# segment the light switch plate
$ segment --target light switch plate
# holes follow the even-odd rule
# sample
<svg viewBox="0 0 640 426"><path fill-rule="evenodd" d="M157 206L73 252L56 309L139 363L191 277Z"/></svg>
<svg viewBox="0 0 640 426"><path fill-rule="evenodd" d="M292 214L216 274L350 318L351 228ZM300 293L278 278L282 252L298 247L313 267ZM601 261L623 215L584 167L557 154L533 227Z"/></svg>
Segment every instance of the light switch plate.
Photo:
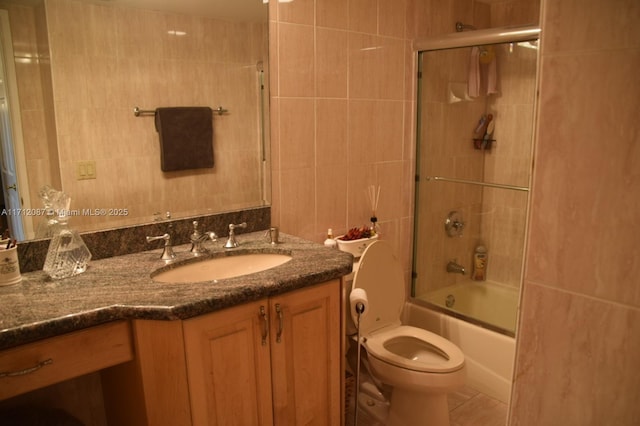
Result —
<svg viewBox="0 0 640 426"><path fill-rule="evenodd" d="M96 179L96 161L81 161L76 164L77 180L81 180Z"/></svg>

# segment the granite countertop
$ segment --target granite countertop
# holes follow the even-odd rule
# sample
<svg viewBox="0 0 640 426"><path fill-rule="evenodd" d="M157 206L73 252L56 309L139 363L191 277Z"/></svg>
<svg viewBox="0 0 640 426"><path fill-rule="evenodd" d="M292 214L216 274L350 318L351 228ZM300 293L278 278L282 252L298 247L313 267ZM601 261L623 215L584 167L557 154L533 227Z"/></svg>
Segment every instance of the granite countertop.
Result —
<svg viewBox="0 0 640 426"><path fill-rule="evenodd" d="M0 350L111 321L126 319L174 320L184 319L338 278L351 272L353 260L352 255L292 236L280 233L280 244L272 245L267 242L263 231L237 235L240 247L230 250L223 249L224 239L204 244L211 252L201 258L229 255L233 253L252 253L271 252L291 254L292 260L284 264L262 272L223 280L194 283L159 283L152 280L149 275L166 264L160 259L161 249L113 257L90 262L86 272L68 279L52 280L42 270L23 274L22 282L12 286L0 287ZM173 247L177 256L173 264L194 258L189 244Z"/></svg>

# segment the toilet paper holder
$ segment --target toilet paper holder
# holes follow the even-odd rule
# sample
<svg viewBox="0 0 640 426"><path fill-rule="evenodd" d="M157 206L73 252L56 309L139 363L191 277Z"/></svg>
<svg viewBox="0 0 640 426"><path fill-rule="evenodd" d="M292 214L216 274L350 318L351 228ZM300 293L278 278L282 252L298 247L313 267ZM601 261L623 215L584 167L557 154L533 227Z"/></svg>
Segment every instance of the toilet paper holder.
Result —
<svg viewBox="0 0 640 426"><path fill-rule="evenodd" d="M360 318L361 320L368 312L368 299L367 294L365 290L361 288L354 288L351 292L349 296L351 313L352 318L354 322L358 327Z"/></svg>

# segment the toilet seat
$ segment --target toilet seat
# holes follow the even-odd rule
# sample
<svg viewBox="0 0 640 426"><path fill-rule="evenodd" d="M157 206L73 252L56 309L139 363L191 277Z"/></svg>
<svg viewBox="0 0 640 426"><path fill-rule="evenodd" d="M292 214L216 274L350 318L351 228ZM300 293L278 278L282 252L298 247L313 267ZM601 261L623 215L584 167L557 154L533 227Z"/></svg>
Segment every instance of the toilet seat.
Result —
<svg viewBox="0 0 640 426"><path fill-rule="evenodd" d="M413 326L393 326L368 336L364 344L368 354L395 366L415 371L431 373L447 373L461 369L464 364L464 354L455 344L434 333Z"/></svg>

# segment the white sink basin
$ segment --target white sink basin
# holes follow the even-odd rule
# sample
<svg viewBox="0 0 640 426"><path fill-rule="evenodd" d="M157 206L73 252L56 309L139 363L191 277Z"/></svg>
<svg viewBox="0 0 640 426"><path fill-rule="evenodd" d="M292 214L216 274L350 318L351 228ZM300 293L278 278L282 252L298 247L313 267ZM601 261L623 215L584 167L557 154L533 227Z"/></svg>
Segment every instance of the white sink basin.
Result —
<svg viewBox="0 0 640 426"><path fill-rule="evenodd" d="M283 254L261 253L253 253L215 258L205 260L174 267L156 274L152 274L153 281L165 283L174 283L197 282L217 280L241 276L263 271L283 264L291 260L291 256Z"/></svg>

